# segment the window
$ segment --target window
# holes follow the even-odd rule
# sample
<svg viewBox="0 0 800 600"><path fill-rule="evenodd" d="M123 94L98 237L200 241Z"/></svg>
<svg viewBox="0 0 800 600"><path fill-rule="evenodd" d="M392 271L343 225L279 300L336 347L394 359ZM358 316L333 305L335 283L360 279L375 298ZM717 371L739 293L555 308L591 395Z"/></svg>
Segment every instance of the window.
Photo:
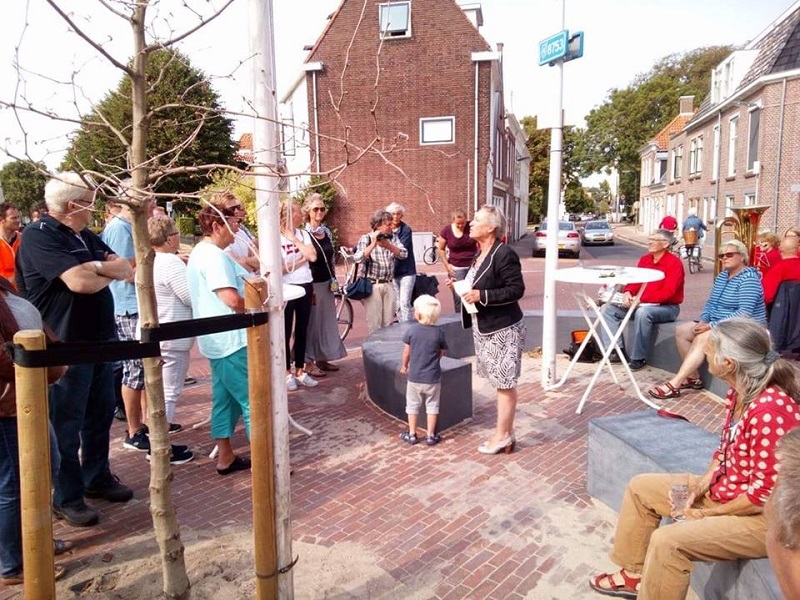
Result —
<svg viewBox="0 0 800 600"><path fill-rule="evenodd" d="M391 2L378 5L379 11L379 16L380 36L382 39L393 38L407 38L411 36L411 32L410 1L402 1L398 2Z"/></svg>
<svg viewBox="0 0 800 600"><path fill-rule="evenodd" d="M728 176L734 176L736 173L736 161L738 117L730 118L729 125L728 156Z"/></svg>
<svg viewBox="0 0 800 600"><path fill-rule="evenodd" d="M713 157L712 176L714 180L718 179L719 175L719 162L720 140L720 129L719 125L716 125L713 130Z"/></svg>
<svg viewBox="0 0 800 600"><path fill-rule="evenodd" d="M744 198L744 203L746 206L755 205L756 203L756 194L753 192L749 193L745 193Z"/></svg>
<svg viewBox="0 0 800 600"><path fill-rule="evenodd" d="M748 138L747 171L751 172L755 171L755 164L758 160L758 150L760 122L760 108L756 108L750 111L749 132Z"/></svg>
<svg viewBox="0 0 800 600"><path fill-rule="evenodd" d="M678 145L673 151L673 180L678 179L682 176L683 147L683 145Z"/></svg>
<svg viewBox="0 0 800 600"><path fill-rule="evenodd" d="M691 175L699 173L702 171L702 162L703 140L702 136L700 136L691 140L689 162L689 174Z"/></svg>
<svg viewBox="0 0 800 600"><path fill-rule="evenodd" d="M696 166L695 173L701 173L703 169L703 136L699 136L696 140L697 144L696 151Z"/></svg>
<svg viewBox="0 0 800 600"><path fill-rule="evenodd" d="M734 206L734 194L726 194L725 199L725 216L727 217L733 215L732 207Z"/></svg>
<svg viewBox="0 0 800 600"><path fill-rule="evenodd" d="M452 144L456 141L454 140L455 126L455 117L452 116L448 117L426 118L420 118L420 145L445 144Z"/></svg>

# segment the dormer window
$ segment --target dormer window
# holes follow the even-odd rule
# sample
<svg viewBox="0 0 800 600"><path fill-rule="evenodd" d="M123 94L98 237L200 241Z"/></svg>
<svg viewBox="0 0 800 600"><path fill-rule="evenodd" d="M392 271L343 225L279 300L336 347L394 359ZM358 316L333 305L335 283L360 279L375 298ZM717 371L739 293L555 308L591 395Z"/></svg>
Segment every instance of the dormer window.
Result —
<svg viewBox="0 0 800 600"><path fill-rule="evenodd" d="M380 37L383 39L400 38L407 38L411 36L411 26L410 9L411 1L400 1L398 2L390 2L378 5L379 11L379 15Z"/></svg>

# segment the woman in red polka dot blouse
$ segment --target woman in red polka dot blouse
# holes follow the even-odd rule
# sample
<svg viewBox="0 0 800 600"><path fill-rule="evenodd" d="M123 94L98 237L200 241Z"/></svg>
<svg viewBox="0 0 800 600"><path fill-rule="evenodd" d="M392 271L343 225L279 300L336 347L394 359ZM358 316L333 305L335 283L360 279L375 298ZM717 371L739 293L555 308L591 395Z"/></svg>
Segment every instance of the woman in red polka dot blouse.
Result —
<svg viewBox="0 0 800 600"><path fill-rule="evenodd" d="M800 409L796 400L800 396L793 367L772 350L769 336L763 326L749 319L736 318L719 322L711 331L705 350L710 372L732 386L726 397L727 411L719 446L706 473L702 476L688 475L689 493L685 506L674 506L670 490L674 476L667 474L647 474L634 477L627 487L620 512L611 559L622 568L617 572L593 576L589 585L600 593L643 600L683 600L687 594L693 560L722 561L766 556L766 530L763 507L775 484L776 472L775 448L778 441L785 433L800 424ZM667 515L681 520L659 528L660 520Z"/></svg>

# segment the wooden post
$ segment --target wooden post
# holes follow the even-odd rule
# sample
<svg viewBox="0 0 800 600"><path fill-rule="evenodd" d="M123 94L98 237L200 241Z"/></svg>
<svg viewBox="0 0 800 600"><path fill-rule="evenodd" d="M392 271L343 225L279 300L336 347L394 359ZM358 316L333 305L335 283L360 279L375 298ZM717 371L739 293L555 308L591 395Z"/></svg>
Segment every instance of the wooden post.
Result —
<svg viewBox="0 0 800 600"><path fill-rule="evenodd" d="M54 555L52 523L50 445L47 393L47 369L15 366L18 439L21 480L21 509L24 581L24 596L26 600L55 600ZM40 330L23 330L14 335L13 341L28 350L42 350L46 348L45 334Z"/></svg>
<svg viewBox="0 0 800 600"><path fill-rule="evenodd" d="M271 369L269 351L269 323L247 329L248 374L250 411L250 442L252 462L252 490L256 591L256 599L261 600L272 600L278 597L278 572L275 521L275 501L272 402L271 395ZM267 282L263 278L248 279L245 289L245 307L248 312L260 312L266 310Z"/></svg>

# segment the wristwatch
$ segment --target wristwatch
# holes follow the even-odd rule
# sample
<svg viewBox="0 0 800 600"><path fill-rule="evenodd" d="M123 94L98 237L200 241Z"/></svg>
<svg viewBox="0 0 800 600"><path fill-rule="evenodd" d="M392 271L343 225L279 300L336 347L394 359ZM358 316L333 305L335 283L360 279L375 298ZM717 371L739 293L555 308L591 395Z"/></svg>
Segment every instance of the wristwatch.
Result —
<svg viewBox="0 0 800 600"><path fill-rule="evenodd" d="M95 273L99 275L102 266L102 262L97 260L96 260L92 262Z"/></svg>

